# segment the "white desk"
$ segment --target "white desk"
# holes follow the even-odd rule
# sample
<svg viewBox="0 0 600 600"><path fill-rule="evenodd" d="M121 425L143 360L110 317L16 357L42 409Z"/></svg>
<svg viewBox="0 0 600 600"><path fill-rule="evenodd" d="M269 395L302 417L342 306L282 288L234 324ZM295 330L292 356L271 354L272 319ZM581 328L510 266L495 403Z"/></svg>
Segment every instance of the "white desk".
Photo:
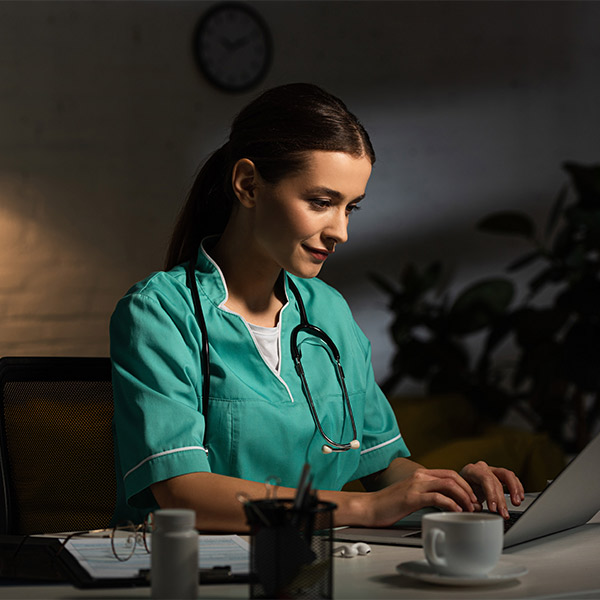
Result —
<svg viewBox="0 0 600 600"><path fill-rule="evenodd" d="M390 546L372 546L371 554L350 559L336 558L334 564L334 597L340 599L441 599L547 599L598 600L600 596L600 512L588 524L582 527L511 548L504 552L503 558L528 567L529 573L522 578L493 587L442 587L419 582L397 574L396 565L402 562L424 558L422 549ZM0 598L13 599L46 599L139 598L150 598L150 588L131 588L83 590L62 584L51 586L0 586ZM248 598L249 590L247 584L200 586L198 598Z"/></svg>

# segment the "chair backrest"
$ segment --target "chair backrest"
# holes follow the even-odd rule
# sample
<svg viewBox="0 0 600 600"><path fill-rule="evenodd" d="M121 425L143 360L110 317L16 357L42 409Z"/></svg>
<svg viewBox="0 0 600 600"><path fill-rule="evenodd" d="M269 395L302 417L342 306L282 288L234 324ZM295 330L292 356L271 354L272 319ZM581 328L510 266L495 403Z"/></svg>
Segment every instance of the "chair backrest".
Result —
<svg viewBox="0 0 600 600"><path fill-rule="evenodd" d="M112 428L113 407L110 358L7 357L0 360L0 533L23 534L86 530L108 527L111 518L116 496Z"/></svg>

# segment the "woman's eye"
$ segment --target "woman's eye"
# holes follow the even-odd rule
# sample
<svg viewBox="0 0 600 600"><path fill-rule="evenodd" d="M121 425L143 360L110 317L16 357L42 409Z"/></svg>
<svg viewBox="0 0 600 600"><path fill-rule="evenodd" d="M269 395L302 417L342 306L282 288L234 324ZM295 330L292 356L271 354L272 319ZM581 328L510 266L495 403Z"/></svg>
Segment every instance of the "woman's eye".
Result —
<svg viewBox="0 0 600 600"><path fill-rule="evenodd" d="M316 208L320 209L329 207L332 203L327 199L318 198L314 198L310 200L311 204Z"/></svg>
<svg viewBox="0 0 600 600"><path fill-rule="evenodd" d="M355 204L353 205L348 205L346 209L348 213L350 213L355 212L361 210L361 208L359 205Z"/></svg>

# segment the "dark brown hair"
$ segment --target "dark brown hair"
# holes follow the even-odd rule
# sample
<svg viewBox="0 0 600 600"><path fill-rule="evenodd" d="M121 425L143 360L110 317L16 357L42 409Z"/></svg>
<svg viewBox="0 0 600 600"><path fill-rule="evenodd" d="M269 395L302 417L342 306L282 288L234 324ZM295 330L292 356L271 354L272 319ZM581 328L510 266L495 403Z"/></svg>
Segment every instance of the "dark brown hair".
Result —
<svg viewBox="0 0 600 600"><path fill-rule="evenodd" d="M276 87L264 93L244 108L233 121L229 141L211 155L198 174L176 224L168 249L165 266L167 270L194 257L202 239L208 235L222 233L227 223L235 198L231 183L232 168L239 159L246 158L252 161L263 179L270 183L276 183L286 176L299 171L304 167L307 152L316 150L344 152L357 157L366 156L374 164L375 154L366 130L340 99L312 84L296 83Z"/></svg>

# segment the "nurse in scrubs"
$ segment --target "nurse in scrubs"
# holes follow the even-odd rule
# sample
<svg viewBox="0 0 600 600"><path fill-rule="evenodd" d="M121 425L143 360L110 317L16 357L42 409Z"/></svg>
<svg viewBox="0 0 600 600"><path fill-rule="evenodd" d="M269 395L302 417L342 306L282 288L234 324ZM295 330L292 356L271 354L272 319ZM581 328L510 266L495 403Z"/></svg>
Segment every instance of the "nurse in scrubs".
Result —
<svg viewBox="0 0 600 600"><path fill-rule="evenodd" d="M265 480L272 475L281 479L280 497L292 497L304 464L309 463L320 500L336 503L335 525L388 526L417 509L432 505L448 511L476 511L486 499L490 509L508 517L504 489L517 506L525 496L522 485L513 472L481 462L465 466L460 472L424 468L412 460L389 404L373 379L369 344L340 294L317 278L323 264L348 240L348 224L365 199L375 155L365 128L339 99L310 84L290 84L267 91L241 111L232 124L229 140L209 158L198 175L176 225L164 269L133 286L119 302L111 319L111 350L115 407L114 420L118 497L115 519L129 518L139 523L148 512L160 507L183 507L195 509L197 529L241 532L247 524L238 496L265 497ZM191 289L196 288L208 335L208 370L202 366L203 336ZM344 483L360 478L368 492L341 492ZM301 356L303 380L291 353L294 344ZM208 398L203 398L203 380L209 376ZM293 331L304 319L312 326ZM345 376L338 372L336 351ZM194 272L186 279L186 267Z"/></svg>

